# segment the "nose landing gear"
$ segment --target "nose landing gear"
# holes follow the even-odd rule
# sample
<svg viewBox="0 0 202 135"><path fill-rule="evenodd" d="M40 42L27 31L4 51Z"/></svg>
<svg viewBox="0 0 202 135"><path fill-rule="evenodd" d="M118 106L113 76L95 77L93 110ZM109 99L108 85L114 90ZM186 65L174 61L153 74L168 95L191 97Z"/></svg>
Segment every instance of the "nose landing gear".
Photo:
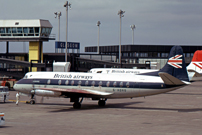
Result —
<svg viewBox="0 0 202 135"><path fill-rule="evenodd" d="M26 101L26 103L32 104L36 104L35 103L34 93L33 95L32 93L30 101Z"/></svg>

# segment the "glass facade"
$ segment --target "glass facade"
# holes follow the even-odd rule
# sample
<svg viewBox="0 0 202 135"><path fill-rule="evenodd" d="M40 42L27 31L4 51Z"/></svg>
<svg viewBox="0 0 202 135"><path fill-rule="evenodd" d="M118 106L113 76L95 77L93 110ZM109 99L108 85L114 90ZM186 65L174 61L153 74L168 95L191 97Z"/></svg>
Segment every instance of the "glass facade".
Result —
<svg viewBox="0 0 202 135"><path fill-rule="evenodd" d="M52 28L48 28L34 27L0 27L0 37L4 37L7 36L11 37L15 36L22 37L31 37L29 36L36 37L49 37L49 36L51 32Z"/></svg>

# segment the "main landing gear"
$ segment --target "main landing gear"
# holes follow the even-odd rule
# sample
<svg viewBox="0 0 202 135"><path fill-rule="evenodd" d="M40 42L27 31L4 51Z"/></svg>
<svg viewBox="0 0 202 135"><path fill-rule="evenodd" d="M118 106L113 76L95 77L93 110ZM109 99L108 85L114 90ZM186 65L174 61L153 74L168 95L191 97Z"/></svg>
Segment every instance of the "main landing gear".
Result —
<svg viewBox="0 0 202 135"><path fill-rule="evenodd" d="M98 101L98 105L101 107L105 106L106 102L106 98L104 101L103 99Z"/></svg>
<svg viewBox="0 0 202 135"><path fill-rule="evenodd" d="M81 104L83 100L83 96L79 102L79 98L70 98L70 102L74 102L73 107L75 109L80 109L81 108ZM99 100L98 103L99 106L102 107L106 105L106 103L107 99L103 98L102 99L100 98L97 99L93 98L93 100Z"/></svg>
<svg viewBox="0 0 202 135"><path fill-rule="evenodd" d="M83 96L79 102L79 98L72 98L71 97L70 102L74 102L73 107L75 109L80 109L81 108L81 104L83 100Z"/></svg>

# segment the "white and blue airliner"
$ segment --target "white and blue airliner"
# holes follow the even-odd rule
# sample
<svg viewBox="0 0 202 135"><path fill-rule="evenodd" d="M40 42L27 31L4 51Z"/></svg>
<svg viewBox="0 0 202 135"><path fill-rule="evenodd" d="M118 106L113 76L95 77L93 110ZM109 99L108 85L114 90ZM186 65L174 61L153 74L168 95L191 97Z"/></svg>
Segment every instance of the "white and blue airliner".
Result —
<svg viewBox="0 0 202 135"><path fill-rule="evenodd" d="M171 91L180 88L189 84L189 79L188 77L182 48L179 46L175 46L171 49L168 61L164 67L161 70L148 73L143 75L127 74L103 74L91 73L69 72L30 72L25 74L24 78L20 80L14 85L14 89L23 93L27 94L31 94L31 98L30 103L35 104L34 95L46 97L61 97L70 98L70 102L74 102L73 107L76 108L81 108L81 104L84 98L90 98L93 100L98 100L98 106L105 106L107 99L124 98L142 97L159 94Z"/></svg>

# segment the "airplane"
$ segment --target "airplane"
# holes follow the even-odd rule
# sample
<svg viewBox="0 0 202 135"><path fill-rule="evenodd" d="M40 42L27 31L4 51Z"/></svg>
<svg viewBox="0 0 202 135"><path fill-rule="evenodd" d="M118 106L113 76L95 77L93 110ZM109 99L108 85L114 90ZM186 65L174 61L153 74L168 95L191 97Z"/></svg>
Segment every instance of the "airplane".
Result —
<svg viewBox="0 0 202 135"><path fill-rule="evenodd" d="M190 81L194 81L201 80L202 78L202 50L198 50L194 53L191 63L187 66L187 70L189 78ZM92 73L97 73L114 74L137 74L141 75L142 74L144 75L151 72L156 72L160 70L156 69L136 69L120 68L93 68L87 72ZM175 64L171 63L168 64L175 66ZM176 60L178 59L177 57Z"/></svg>
<svg viewBox="0 0 202 135"><path fill-rule="evenodd" d="M136 69L122 68L93 68L91 69L87 72L92 73L102 73L111 74L111 73L118 74L122 74L120 73L127 74L139 74L151 72L160 71L156 69Z"/></svg>
<svg viewBox="0 0 202 135"><path fill-rule="evenodd" d="M195 74L192 80L198 80L202 79L201 76L202 78L202 50L196 50L194 54L191 62L187 67L188 72L192 72L195 73Z"/></svg>
<svg viewBox="0 0 202 135"><path fill-rule="evenodd" d="M29 72L25 74L25 76L14 85L14 89L23 93L27 94L31 94L31 98L30 103L35 104L34 96L61 97L70 98L70 102L74 102L73 107L76 109L81 108L81 104L84 98L92 98L92 100L98 100L98 106L105 106L107 99L123 98L127 98L142 97L168 92L185 86L190 83L188 77L182 48L179 46L175 46L171 49L168 61L164 67L159 71L155 72L156 76L151 75L144 75L122 74L100 74L73 72ZM178 61L170 61L171 58L178 58ZM168 63L172 62L178 66L173 66Z"/></svg>

